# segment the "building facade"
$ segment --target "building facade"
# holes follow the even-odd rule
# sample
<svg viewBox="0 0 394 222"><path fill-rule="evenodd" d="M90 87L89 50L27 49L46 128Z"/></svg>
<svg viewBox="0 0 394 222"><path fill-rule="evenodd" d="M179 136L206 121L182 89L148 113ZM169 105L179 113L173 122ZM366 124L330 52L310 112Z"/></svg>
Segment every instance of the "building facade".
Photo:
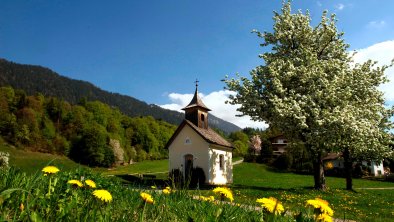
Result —
<svg viewBox="0 0 394 222"><path fill-rule="evenodd" d="M209 117L208 112L211 110L205 106L198 94L198 86L196 83L196 89L192 101L183 109L185 112L185 118L168 142L166 146L169 152L169 171L178 170L183 174L184 178L187 178L188 174L195 168L200 168L203 170L205 177L205 184L219 185L228 184L233 182L232 163L232 152L233 148L231 144L210 128L208 123Z"/></svg>

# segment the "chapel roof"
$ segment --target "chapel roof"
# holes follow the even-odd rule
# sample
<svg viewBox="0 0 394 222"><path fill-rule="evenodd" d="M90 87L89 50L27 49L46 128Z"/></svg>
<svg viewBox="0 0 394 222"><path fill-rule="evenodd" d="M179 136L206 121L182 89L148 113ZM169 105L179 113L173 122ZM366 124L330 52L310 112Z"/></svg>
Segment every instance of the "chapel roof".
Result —
<svg viewBox="0 0 394 222"><path fill-rule="evenodd" d="M211 111L210 109L206 107L206 106L202 101L198 94L198 91L197 86L199 85L196 85L196 89L194 95L194 96L191 101L187 106L182 109L183 110L189 109L190 108L199 107L205 109L207 111Z"/></svg>
<svg viewBox="0 0 394 222"><path fill-rule="evenodd" d="M230 148L233 148L232 144L226 140L213 130L210 128L205 129L195 126L193 123L188 120L184 120L177 129L171 138L168 142L166 146L167 149L169 146L177 136L181 130L182 130L185 125L188 125L196 132L206 141L211 144L214 144Z"/></svg>

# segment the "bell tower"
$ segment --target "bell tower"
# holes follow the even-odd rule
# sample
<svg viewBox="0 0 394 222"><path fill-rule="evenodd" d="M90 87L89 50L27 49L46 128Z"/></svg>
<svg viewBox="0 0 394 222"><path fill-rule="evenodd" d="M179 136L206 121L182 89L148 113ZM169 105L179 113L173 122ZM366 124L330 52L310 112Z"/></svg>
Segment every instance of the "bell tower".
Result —
<svg viewBox="0 0 394 222"><path fill-rule="evenodd" d="M198 94L198 80L196 80L196 89L193 98L189 104L184 108L181 110L185 110L185 119L191 122L196 126L200 128L208 129L208 111L212 111L210 109L205 106Z"/></svg>

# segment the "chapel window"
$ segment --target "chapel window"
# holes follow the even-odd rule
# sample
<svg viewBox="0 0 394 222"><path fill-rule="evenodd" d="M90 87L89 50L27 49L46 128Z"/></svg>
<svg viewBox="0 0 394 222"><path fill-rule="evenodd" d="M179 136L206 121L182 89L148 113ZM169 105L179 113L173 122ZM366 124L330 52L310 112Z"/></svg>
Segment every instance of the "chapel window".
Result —
<svg viewBox="0 0 394 222"><path fill-rule="evenodd" d="M219 156L219 162L220 170L223 170L224 168L224 155L222 154L220 155Z"/></svg>

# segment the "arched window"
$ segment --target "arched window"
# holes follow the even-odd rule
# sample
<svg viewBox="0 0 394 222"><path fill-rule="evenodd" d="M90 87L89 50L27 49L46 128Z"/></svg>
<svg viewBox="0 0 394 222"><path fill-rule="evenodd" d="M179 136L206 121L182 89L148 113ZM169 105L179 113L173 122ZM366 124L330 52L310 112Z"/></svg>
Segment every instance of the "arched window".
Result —
<svg viewBox="0 0 394 222"><path fill-rule="evenodd" d="M220 155L219 156L219 162L220 170L224 170L224 155L222 154Z"/></svg>

